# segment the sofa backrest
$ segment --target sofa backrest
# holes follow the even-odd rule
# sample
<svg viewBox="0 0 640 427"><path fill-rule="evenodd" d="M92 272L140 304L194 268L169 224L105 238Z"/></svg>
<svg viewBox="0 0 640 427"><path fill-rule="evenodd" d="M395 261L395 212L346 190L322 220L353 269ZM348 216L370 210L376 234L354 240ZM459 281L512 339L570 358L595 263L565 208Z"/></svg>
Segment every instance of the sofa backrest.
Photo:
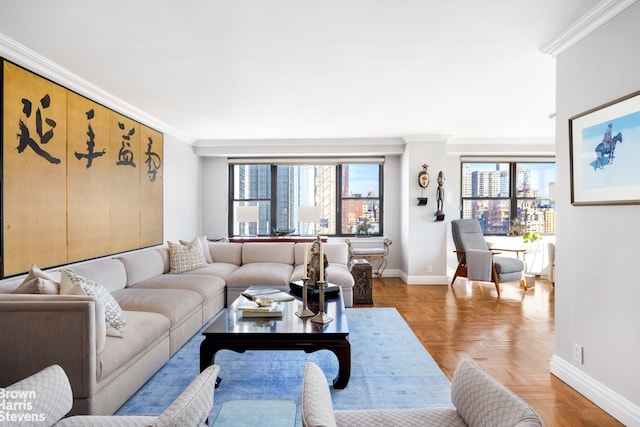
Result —
<svg viewBox="0 0 640 427"><path fill-rule="evenodd" d="M155 249L149 249L124 255L118 258L124 265L126 272L127 280L126 285L130 286L134 284L153 277L161 275L165 272L165 263L160 251Z"/></svg>
<svg viewBox="0 0 640 427"><path fill-rule="evenodd" d="M333 242L331 243L323 243L323 250L327 257L329 264L334 263L348 265L349 256L347 244L342 242ZM308 258L310 255L311 243L296 243L295 252L295 265L302 265L304 262L304 254L305 248L308 252Z"/></svg>
<svg viewBox="0 0 640 427"><path fill-rule="evenodd" d="M294 251L295 243L291 242L247 242L243 244L242 253L242 264L267 262L272 263L281 263L293 265L294 261Z"/></svg>
<svg viewBox="0 0 640 427"><path fill-rule="evenodd" d="M242 251L243 245L242 243L226 242L209 242L208 246L213 262L219 262L237 265L241 265L242 261Z"/></svg>
<svg viewBox="0 0 640 427"><path fill-rule="evenodd" d="M105 287L108 291L112 293L118 290L126 288L127 282L127 274L124 265L119 259L110 258L91 261L85 264L76 265L67 269L77 274L93 281Z"/></svg>

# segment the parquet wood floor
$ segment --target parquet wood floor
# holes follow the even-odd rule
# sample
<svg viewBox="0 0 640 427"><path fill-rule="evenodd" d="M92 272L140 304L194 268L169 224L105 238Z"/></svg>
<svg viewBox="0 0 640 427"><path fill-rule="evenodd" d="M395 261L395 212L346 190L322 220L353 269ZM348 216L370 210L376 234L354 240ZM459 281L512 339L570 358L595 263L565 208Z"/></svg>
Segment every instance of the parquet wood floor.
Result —
<svg viewBox="0 0 640 427"><path fill-rule="evenodd" d="M470 284L464 279L458 279L453 286L407 286L398 278L373 278L373 307L395 307L409 324L415 334L447 376L451 377L459 361L464 358L472 358L493 377L527 401L539 413L547 427L604 426L623 426L619 422L549 372L550 359L554 349L554 293L552 285L547 280L537 280L535 288L525 292L515 282L501 285L501 299L497 299L494 284L474 282Z"/></svg>

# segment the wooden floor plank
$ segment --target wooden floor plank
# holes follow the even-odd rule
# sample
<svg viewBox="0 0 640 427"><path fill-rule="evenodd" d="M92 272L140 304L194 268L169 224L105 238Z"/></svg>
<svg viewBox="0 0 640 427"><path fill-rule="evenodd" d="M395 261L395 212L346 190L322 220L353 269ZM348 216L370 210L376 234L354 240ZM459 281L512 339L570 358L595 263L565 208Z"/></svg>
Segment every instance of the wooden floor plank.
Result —
<svg viewBox="0 0 640 427"><path fill-rule="evenodd" d="M490 283L468 282L464 279L458 279L453 287L447 285L433 286L407 285L397 278L373 278L373 298L375 307L395 307L449 379L461 359L472 358L493 377L520 396L538 411L547 427L582 426L619 426L623 425L549 372L550 361L554 348L554 288L547 280L537 280L534 288L524 292L516 282L501 285L501 298L498 299L494 285Z"/></svg>

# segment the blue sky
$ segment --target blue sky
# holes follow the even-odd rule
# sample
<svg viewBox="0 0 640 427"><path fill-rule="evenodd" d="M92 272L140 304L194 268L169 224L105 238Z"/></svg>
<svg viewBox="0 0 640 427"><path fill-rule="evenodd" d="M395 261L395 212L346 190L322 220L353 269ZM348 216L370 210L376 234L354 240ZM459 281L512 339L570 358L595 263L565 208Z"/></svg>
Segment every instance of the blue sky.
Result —
<svg viewBox="0 0 640 427"><path fill-rule="evenodd" d="M378 196L378 184L379 178L378 176L379 164L349 164L349 189L351 193L365 196L372 191Z"/></svg>

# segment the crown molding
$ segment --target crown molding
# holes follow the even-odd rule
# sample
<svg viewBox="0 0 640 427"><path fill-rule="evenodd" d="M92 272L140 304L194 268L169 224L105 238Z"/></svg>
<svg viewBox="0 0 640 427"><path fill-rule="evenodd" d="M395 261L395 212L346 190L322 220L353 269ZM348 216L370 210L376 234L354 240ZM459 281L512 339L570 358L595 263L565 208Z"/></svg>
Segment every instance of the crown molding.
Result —
<svg viewBox="0 0 640 427"><path fill-rule="evenodd" d="M173 136L186 143L193 145L195 139L172 127L104 90L19 43L0 32L0 56L26 69L52 81L109 108L144 124L154 129Z"/></svg>
<svg viewBox="0 0 640 427"><path fill-rule="evenodd" d="M266 140L197 140L194 146L194 151L198 156L225 157L252 157L263 155L271 157L276 156L290 157L303 156L352 156L375 155L401 155L404 151L405 145L401 138L347 138L343 139L290 139L276 140L272 139Z"/></svg>
<svg viewBox="0 0 640 427"><path fill-rule="evenodd" d="M540 52L556 57L598 29L612 19L639 1L637 0L603 0L597 5L564 31L541 47Z"/></svg>

